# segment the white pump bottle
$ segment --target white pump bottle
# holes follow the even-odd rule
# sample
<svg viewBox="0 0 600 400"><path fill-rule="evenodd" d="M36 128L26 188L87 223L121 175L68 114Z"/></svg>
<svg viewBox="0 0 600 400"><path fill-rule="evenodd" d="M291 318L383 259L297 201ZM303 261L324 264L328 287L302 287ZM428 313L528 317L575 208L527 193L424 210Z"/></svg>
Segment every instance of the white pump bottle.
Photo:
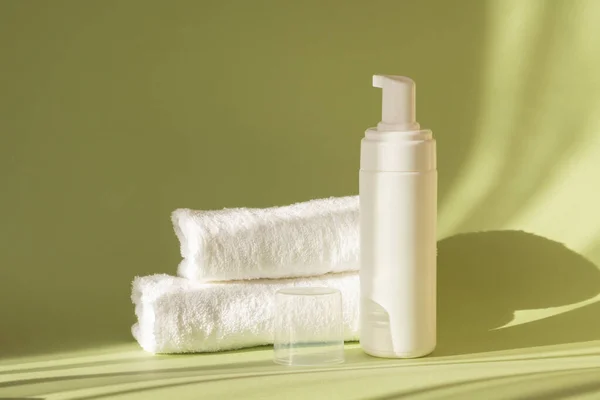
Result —
<svg viewBox="0 0 600 400"><path fill-rule="evenodd" d="M382 121L374 128L368 129L361 144L360 205L361 263L360 267L361 305L360 343L363 350L373 356L395 358L412 358L427 355L434 350L436 343L436 249L437 179L435 141L430 130L421 130L415 118L415 84L411 79L399 76L374 75L372 85L383 90Z"/></svg>

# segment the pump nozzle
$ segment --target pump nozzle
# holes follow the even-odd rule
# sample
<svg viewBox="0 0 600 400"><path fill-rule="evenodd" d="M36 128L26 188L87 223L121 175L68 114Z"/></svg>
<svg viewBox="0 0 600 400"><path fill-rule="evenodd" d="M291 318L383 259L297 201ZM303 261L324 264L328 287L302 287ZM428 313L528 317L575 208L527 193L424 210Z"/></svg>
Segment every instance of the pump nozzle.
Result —
<svg viewBox="0 0 600 400"><path fill-rule="evenodd" d="M408 77L389 75L373 75L373 86L382 89L382 120L377 127L377 131L415 131L420 129L420 125L416 122L415 111L415 82Z"/></svg>

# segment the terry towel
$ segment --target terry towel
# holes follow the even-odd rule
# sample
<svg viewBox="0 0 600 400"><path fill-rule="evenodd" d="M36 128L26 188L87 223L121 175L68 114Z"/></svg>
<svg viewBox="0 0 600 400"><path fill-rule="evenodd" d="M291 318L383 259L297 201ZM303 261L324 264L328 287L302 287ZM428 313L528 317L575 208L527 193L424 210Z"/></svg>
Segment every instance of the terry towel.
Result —
<svg viewBox="0 0 600 400"><path fill-rule="evenodd" d="M258 280L246 282L203 283L162 274L135 278L133 282L132 298L138 321L132 328L132 333L143 349L152 353L213 352L269 344L273 344L274 293L281 288L303 286L325 286L339 289L342 293L344 337L346 341L358 340L359 310L359 282L358 273L331 274L319 277L275 280ZM318 324L322 316L315 310L314 315L307 319L306 324Z"/></svg>
<svg viewBox="0 0 600 400"><path fill-rule="evenodd" d="M320 199L286 206L261 209L237 208L212 211L197 211L189 209L177 209L172 214L174 229L180 242L181 255L185 259L179 264L178 275L192 280L215 281L312 276L335 272L357 271L359 263L359 196Z"/></svg>

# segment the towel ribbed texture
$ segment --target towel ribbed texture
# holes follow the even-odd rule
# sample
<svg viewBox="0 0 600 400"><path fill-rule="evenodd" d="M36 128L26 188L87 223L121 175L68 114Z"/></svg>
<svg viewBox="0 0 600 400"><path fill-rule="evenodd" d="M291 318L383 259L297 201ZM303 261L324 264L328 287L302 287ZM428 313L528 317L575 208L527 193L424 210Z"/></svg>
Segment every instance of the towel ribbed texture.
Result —
<svg viewBox="0 0 600 400"><path fill-rule="evenodd" d="M273 344L273 324L275 292L280 289L290 287L315 286L336 288L341 291L344 334L344 339L349 341L358 339L359 282L358 273L331 274L318 277L271 280L257 280L242 282L202 283L168 275L155 275L135 278L133 284L132 299L139 322L132 327L133 335L145 351L155 353L213 352L269 344ZM315 310L314 314L307 318L306 324L318 326L325 317Z"/></svg>
<svg viewBox="0 0 600 400"><path fill-rule="evenodd" d="M359 205L357 196L344 197L321 199L286 206L261 209L239 208L210 211L198 211L187 209L178 209L172 213L172 222L179 241L183 261L179 264L178 275L187 279L205 281L221 281L266 278L278 278L312 276L335 272L358 271L359 245Z"/></svg>

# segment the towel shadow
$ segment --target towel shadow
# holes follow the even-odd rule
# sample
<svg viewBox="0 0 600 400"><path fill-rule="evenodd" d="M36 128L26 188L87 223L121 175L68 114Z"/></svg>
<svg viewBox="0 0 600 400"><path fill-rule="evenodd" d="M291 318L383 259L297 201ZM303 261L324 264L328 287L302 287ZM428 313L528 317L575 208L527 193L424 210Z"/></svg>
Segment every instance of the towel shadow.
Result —
<svg viewBox="0 0 600 400"><path fill-rule="evenodd" d="M464 354L587 341L600 338L600 303L595 303L551 317L506 328L498 329L511 321L515 311L546 308L568 305L591 298L600 293L600 271L590 261L561 244L539 236L519 231L492 231L457 235L438 242L438 346L434 354L438 356Z"/></svg>

